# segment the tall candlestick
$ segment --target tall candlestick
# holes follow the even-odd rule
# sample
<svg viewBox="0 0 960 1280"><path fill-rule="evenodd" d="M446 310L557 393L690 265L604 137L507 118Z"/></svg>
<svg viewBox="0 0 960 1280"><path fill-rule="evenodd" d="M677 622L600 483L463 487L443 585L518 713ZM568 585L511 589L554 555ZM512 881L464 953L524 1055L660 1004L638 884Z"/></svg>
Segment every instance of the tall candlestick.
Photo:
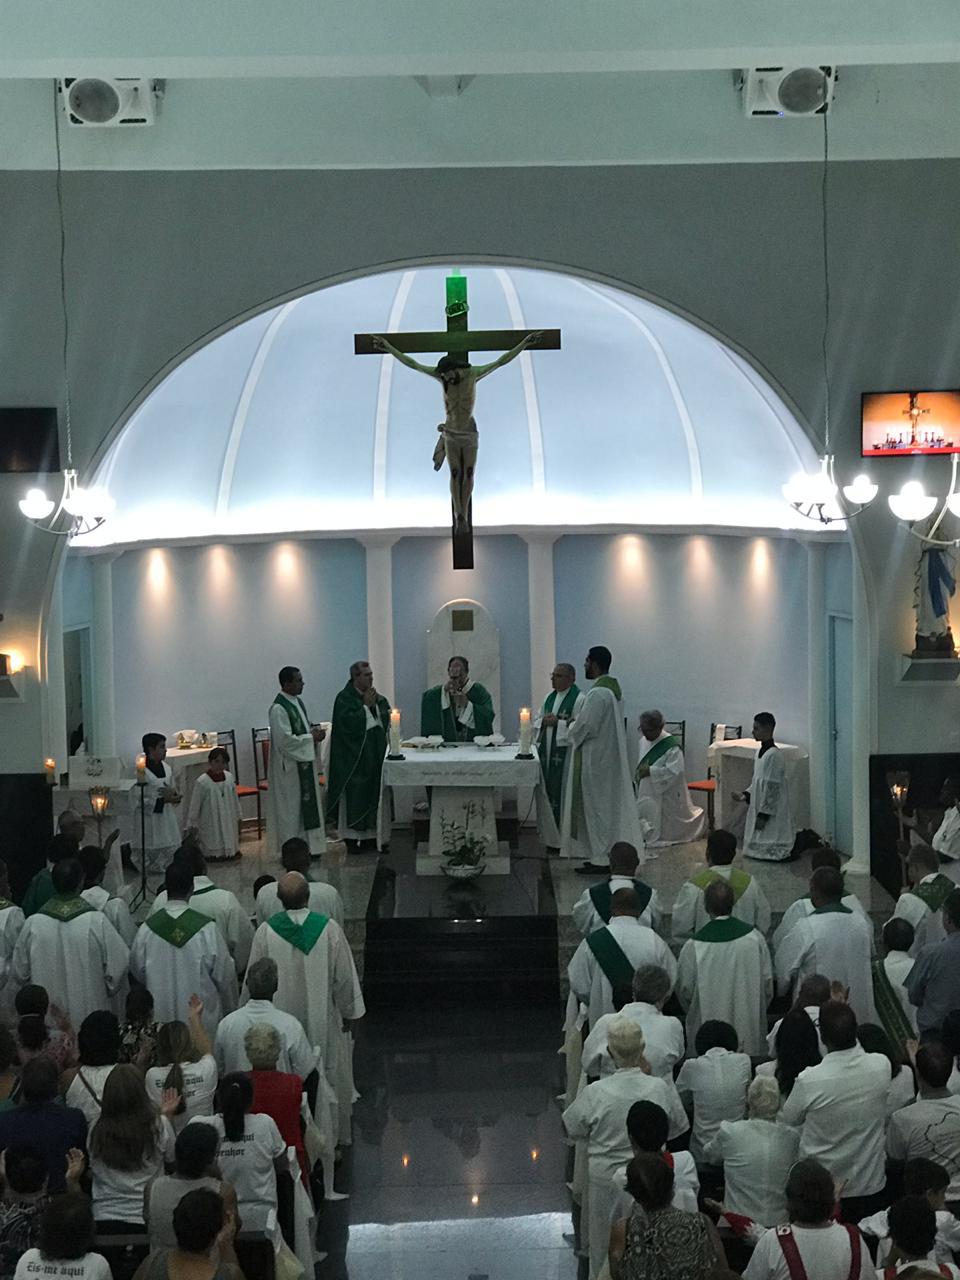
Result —
<svg viewBox="0 0 960 1280"><path fill-rule="evenodd" d="M401 753L401 731L400 724L401 714L399 709L393 708L390 713L389 753L393 756L399 756Z"/></svg>
<svg viewBox="0 0 960 1280"><path fill-rule="evenodd" d="M520 754L525 755L530 753L532 738L531 713L529 708L524 707L520 709L519 716L520 727L519 736L519 742Z"/></svg>
<svg viewBox="0 0 960 1280"><path fill-rule="evenodd" d="M56 785L56 761L52 758L46 758L44 761L44 768L46 780L49 785Z"/></svg>
<svg viewBox="0 0 960 1280"><path fill-rule="evenodd" d="M145 780L146 764L146 758L144 754L141 754L136 757L136 779L137 783L143 783Z"/></svg>

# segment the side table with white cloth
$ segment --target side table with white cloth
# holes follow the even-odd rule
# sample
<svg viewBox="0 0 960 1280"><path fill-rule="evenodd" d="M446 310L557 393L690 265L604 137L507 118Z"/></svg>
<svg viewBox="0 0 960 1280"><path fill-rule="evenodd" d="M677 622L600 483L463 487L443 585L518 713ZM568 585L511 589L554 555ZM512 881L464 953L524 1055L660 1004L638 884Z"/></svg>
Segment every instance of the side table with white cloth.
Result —
<svg viewBox="0 0 960 1280"><path fill-rule="evenodd" d="M167 748L165 760L173 774L176 787L182 798L181 808L184 818L189 811L193 788L197 780L207 770L209 753L213 749L210 745L201 747Z"/></svg>
<svg viewBox="0 0 960 1280"><path fill-rule="evenodd" d="M498 789L543 789L539 759L535 753L528 759L517 759L517 744L481 747L473 743L447 744L436 748L403 747L403 760L384 759L378 817L378 844L381 848L390 839L390 790L405 788L432 788L428 852L417 851L417 875L439 875L445 858L443 828L454 824L486 839L486 874L510 874L509 849L498 845L496 831L496 793Z"/></svg>
<svg viewBox="0 0 960 1280"><path fill-rule="evenodd" d="M746 809L743 804L732 799L733 794L749 789L754 765L760 745L754 738L741 738L711 743L707 751L707 760L717 782L716 799L716 826L728 829L742 828ZM790 807L796 831L809 826L809 776L808 753L803 747L781 743L778 739L776 743L784 758L790 797Z"/></svg>

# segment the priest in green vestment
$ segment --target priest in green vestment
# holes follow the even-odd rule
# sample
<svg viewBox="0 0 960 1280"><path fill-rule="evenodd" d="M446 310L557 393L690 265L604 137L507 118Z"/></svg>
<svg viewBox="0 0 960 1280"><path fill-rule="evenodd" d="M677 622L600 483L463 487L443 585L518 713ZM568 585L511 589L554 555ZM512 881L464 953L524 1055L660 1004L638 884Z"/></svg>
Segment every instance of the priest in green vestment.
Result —
<svg viewBox="0 0 960 1280"><path fill-rule="evenodd" d="M549 821L544 821L543 839L549 847L559 847L560 841L559 829L562 817L562 786L567 754L567 737L570 720L574 719L584 698L575 681L576 673L574 666L568 663L557 662L551 675L552 691L545 699L537 721L537 747L544 779L545 789L554 821L555 830L549 830Z"/></svg>
<svg viewBox="0 0 960 1280"><path fill-rule="evenodd" d="M332 715L331 746L328 782L328 813L337 816L339 837L356 852L361 841L375 840L382 768L389 728L390 702L375 689L370 663L358 660L351 665L349 681L336 697Z"/></svg>
<svg viewBox="0 0 960 1280"><path fill-rule="evenodd" d="M493 731L495 712L490 694L483 685L470 679L468 660L462 656L454 656L449 660L447 682L424 691L421 706L421 734L425 736L442 735L447 742L468 742L479 736L489 736Z"/></svg>

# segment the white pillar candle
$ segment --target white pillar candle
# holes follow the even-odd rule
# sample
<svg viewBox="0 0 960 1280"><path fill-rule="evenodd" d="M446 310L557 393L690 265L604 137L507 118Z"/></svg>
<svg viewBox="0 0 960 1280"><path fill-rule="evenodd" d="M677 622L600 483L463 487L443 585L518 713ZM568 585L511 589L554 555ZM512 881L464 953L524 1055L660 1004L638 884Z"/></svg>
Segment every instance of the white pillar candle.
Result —
<svg viewBox="0 0 960 1280"><path fill-rule="evenodd" d="M393 756L401 755L401 749L400 710L395 708L390 713L389 753Z"/></svg>
<svg viewBox="0 0 960 1280"><path fill-rule="evenodd" d="M525 755L530 753L531 749L532 737L531 714L529 708L524 707L520 709L519 716L520 725L519 738L520 753Z"/></svg>

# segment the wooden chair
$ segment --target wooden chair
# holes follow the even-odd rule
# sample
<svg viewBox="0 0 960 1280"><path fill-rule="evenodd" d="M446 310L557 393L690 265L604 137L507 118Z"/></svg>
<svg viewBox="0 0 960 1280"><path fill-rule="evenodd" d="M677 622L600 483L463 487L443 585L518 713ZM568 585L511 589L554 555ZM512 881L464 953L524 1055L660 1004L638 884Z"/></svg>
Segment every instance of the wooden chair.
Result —
<svg viewBox="0 0 960 1280"><path fill-rule="evenodd" d="M677 721L664 721L664 728L666 732L680 739L681 749L685 753L685 729L686 719Z"/></svg>
<svg viewBox="0 0 960 1280"><path fill-rule="evenodd" d="M712 769L708 766L706 779L688 782L688 791L696 793L705 797L706 803L708 823L708 830L712 831L715 827L715 795L717 788L717 781L712 775ZM724 741L730 741L742 737L742 725L734 725L726 724L724 735ZM711 722L709 745L713 743L717 725Z"/></svg>
<svg viewBox="0 0 960 1280"><path fill-rule="evenodd" d="M258 839L261 833L262 822L261 811L261 793L259 787L240 784L239 776L239 764L237 746L236 733L234 729L217 731L217 745L227 748L230 753L232 768L236 784L236 792L238 799L253 797L256 803Z"/></svg>
<svg viewBox="0 0 960 1280"><path fill-rule="evenodd" d="M262 822L260 794L268 790L268 778L270 746L270 731L268 727L251 729L255 777L255 788L257 796L258 839L262 833Z"/></svg>

